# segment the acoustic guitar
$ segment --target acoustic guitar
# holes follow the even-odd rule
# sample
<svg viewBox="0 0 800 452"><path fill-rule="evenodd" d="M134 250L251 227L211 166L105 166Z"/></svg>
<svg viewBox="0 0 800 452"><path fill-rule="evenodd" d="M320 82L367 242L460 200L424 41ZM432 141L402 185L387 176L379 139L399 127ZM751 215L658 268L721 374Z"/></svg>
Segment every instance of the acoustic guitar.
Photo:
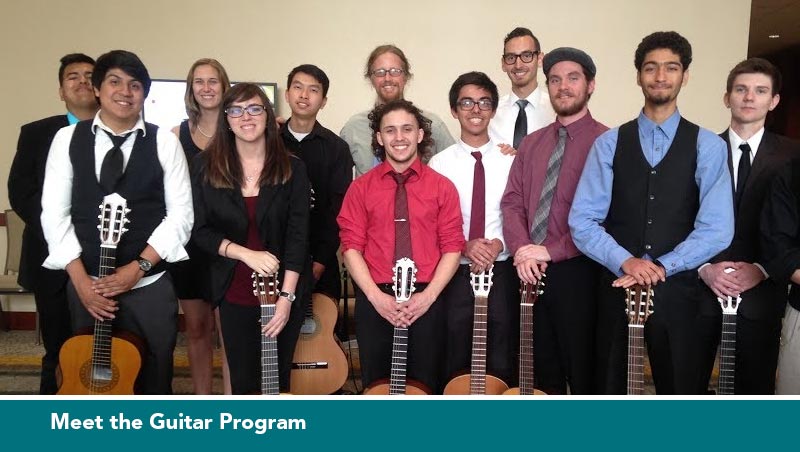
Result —
<svg viewBox="0 0 800 452"><path fill-rule="evenodd" d="M645 350L644 331L644 326L649 316L653 314L654 300L654 294L650 284L644 287L638 284L626 289L626 313L628 317L628 360L627 395L642 395L644 391L644 354Z"/></svg>
<svg viewBox="0 0 800 452"><path fill-rule="evenodd" d="M521 300L520 301L520 336L519 359L519 387L512 388L504 392L503 395L546 395L542 390L535 389L534 380L533 327L533 310L538 297L544 293L545 282L540 278L536 284L522 283L520 287Z"/></svg>
<svg viewBox="0 0 800 452"><path fill-rule="evenodd" d="M261 395L280 395L277 337L269 337L261 333ZM279 289L278 287L279 281L276 273L265 276L253 271L253 293L259 300L260 308L261 326L266 325L275 315Z"/></svg>
<svg viewBox="0 0 800 452"><path fill-rule="evenodd" d="M143 342L132 333L113 328L113 320L95 320L94 326L79 332L64 343L59 354L62 382L57 394L64 395L127 395L134 394L134 386L141 367ZM101 278L112 274L116 268L116 249L129 221L126 217L128 212L126 200L116 193L104 197L100 210L100 223L98 227L101 239L99 273Z"/></svg>
<svg viewBox="0 0 800 452"><path fill-rule="evenodd" d="M721 395L731 395L735 394L735 364L736 342L737 315L739 306L742 300L741 295L735 297L729 296L725 298L717 298L721 306L723 314L722 323L722 330L720 347L719 376L717 393ZM726 269L725 272L730 273L734 269Z"/></svg>
<svg viewBox="0 0 800 452"><path fill-rule="evenodd" d="M500 379L486 373L487 339L488 307L488 296L492 287L493 266L486 271L479 273L470 273L474 297L473 336L472 344L471 367L469 373L455 377L447 384L444 390L444 395L498 395L509 389L508 385Z"/></svg>
<svg viewBox="0 0 800 452"><path fill-rule="evenodd" d="M315 293L312 297L312 302L307 306L304 322L301 328L293 359L291 375L291 388L293 394L313 394L318 395L331 394L343 387L348 375L348 364L345 354L334 333L335 326L338 315L338 309L333 299L321 293Z"/></svg>
<svg viewBox="0 0 800 452"><path fill-rule="evenodd" d="M406 378L407 365L406 361L408 345L408 328L394 327L391 369L389 379L381 379L374 382L364 391L364 395L427 395L431 393L430 389L420 382ZM408 301L415 290L415 277L417 270L414 262L408 258L403 258L397 261L393 269L393 286L396 302L401 303Z"/></svg>

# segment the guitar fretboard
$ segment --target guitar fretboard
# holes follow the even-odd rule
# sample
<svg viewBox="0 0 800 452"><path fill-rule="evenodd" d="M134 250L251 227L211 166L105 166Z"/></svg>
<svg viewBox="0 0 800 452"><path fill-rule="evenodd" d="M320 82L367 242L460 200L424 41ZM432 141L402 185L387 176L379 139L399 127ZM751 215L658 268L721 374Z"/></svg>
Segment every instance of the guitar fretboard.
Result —
<svg viewBox="0 0 800 452"><path fill-rule="evenodd" d="M470 394L486 394L486 365L488 306L488 298L476 296L474 308L473 331L471 366L470 377Z"/></svg>
<svg viewBox="0 0 800 452"><path fill-rule="evenodd" d="M91 390L105 385L113 379L113 371L111 362L112 342L112 320L107 319L103 321L95 320L92 350L92 361ZM99 277L101 278L112 274L116 268L116 246L101 245L100 252Z"/></svg>
<svg viewBox="0 0 800 452"><path fill-rule="evenodd" d="M406 379L408 336L408 328L395 327L393 337L392 360L391 365L390 386L389 395L402 395L406 393Z"/></svg>
<svg viewBox="0 0 800 452"><path fill-rule="evenodd" d="M644 325L636 324L629 324L628 329L628 371L627 394L632 395L641 395L644 391L644 349L645 345L644 336Z"/></svg>
<svg viewBox="0 0 800 452"><path fill-rule="evenodd" d="M520 312L520 353L519 362L520 368L519 372L520 386L520 395L533 395L535 386L534 379L533 332L533 304L529 303L521 303Z"/></svg>
<svg viewBox="0 0 800 452"><path fill-rule="evenodd" d="M719 377L718 386L718 393L722 395L731 395L735 393L734 389L736 338L737 315L724 313L723 316L722 331L720 347Z"/></svg>
<svg viewBox="0 0 800 452"><path fill-rule="evenodd" d="M277 338L273 337L268 337L261 332L261 363L262 367L261 378L261 391L262 395L277 395L280 393L277 342ZM276 304L266 304L262 303L260 307L261 309L261 326L266 325L274 316L276 308Z"/></svg>

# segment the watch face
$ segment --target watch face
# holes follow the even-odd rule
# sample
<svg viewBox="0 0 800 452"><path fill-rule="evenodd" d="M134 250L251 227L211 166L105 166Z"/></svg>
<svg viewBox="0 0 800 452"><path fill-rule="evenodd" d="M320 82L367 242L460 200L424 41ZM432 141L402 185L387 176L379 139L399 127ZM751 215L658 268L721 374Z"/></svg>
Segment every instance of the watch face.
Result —
<svg viewBox="0 0 800 452"><path fill-rule="evenodd" d="M138 261L140 269L141 269L146 272L150 271L152 267L152 263L147 260L143 259L139 259Z"/></svg>

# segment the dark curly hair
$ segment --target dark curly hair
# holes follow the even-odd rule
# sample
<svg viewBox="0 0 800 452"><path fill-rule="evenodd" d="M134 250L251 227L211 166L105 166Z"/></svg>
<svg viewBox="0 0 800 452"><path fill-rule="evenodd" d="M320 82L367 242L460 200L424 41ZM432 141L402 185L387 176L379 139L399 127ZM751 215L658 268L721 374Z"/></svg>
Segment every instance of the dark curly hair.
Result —
<svg viewBox="0 0 800 452"><path fill-rule="evenodd" d="M647 36L641 41L636 50L634 63L637 71L641 71L645 56L651 51L658 49L668 49L678 55L684 71L688 69L692 61L692 48L688 40L676 32L671 31L665 32L656 32Z"/></svg>
<svg viewBox="0 0 800 452"><path fill-rule="evenodd" d="M384 147L380 145L377 139L377 134L380 130L381 121L384 116L392 111L403 110L414 116L419 126L423 131L423 139L417 146L417 153L420 159L424 162L429 159L434 143L431 131L431 121L423 115L420 109L415 106L412 102L402 99L397 99L381 105L377 105L368 115L372 132L372 147L374 155L383 162L385 159L385 151Z"/></svg>

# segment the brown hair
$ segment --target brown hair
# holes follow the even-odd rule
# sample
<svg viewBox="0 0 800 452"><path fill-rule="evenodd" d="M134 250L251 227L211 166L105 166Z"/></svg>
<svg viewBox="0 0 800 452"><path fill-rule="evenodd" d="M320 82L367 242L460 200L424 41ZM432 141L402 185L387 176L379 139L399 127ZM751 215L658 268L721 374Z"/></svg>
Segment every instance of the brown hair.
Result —
<svg viewBox="0 0 800 452"><path fill-rule="evenodd" d="M230 87L230 83L229 78L223 66L217 60L209 58L202 58L193 63L188 72L186 83L186 88L184 97L185 109L191 123L196 125L199 119L200 113L200 108L194 96L193 89L194 71L200 66L207 65L212 67L217 71L222 90L223 96Z"/></svg>
<svg viewBox="0 0 800 452"><path fill-rule="evenodd" d="M780 72L772 63L765 59L753 57L742 61L735 66L730 72L727 79L726 91L729 95L732 90L734 81L737 76L744 74L761 73L771 78L772 84L771 94L774 96L780 93L782 86L782 77Z"/></svg>
<svg viewBox="0 0 800 452"><path fill-rule="evenodd" d="M259 186L270 185L279 185L287 182L291 176L290 154L286 149L280 136L273 107L266 94L258 85L251 83L239 83L227 91L223 97L222 106L223 112L235 102L241 102L257 96L265 107L266 121L266 155L263 168L259 180ZM244 177L241 162L236 147L235 136L228 126L226 114L220 114L217 126L217 131L204 152L206 169L205 174L205 179L213 188L226 188L230 189L242 186Z"/></svg>
<svg viewBox="0 0 800 452"><path fill-rule="evenodd" d="M417 153L419 158L424 162L429 159L434 142L432 137L431 126L432 122L422 114L421 110L415 106L412 102L402 99L397 99L381 105L377 105L368 115L372 132L372 147L374 155L382 161L385 161L385 149L377 140L377 134L380 130L381 121L384 116L392 111L403 110L414 116L420 128L423 129L423 139L417 146Z"/></svg>

